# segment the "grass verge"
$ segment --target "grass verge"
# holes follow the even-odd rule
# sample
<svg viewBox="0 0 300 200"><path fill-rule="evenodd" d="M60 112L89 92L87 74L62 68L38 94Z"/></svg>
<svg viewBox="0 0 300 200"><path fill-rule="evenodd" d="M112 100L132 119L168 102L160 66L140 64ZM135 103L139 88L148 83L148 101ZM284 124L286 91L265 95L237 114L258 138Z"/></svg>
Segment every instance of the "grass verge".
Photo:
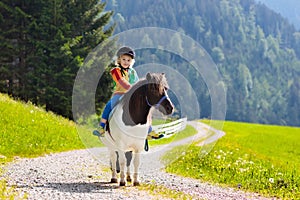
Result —
<svg viewBox="0 0 300 200"><path fill-rule="evenodd" d="M13 160L15 156L22 157L34 157L46 154L84 148L87 146L93 146L98 145L96 137L90 137L91 133L90 131L84 127L76 127L75 123L62 117L46 111L31 104L13 100L7 95L0 93L0 128L1 132L0 139L0 175L1 173L1 168L7 163ZM0 199L14 199L15 194L11 189L7 188L5 180L1 179L0 182Z"/></svg>
<svg viewBox="0 0 300 200"><path fill-rule="evenodd" d="M300 199L300 161L300 147L298 143L300 140L300 128L243 123L233 122L225 122L223 131L227 134L219 140L209 154L203 157L201 154L202 147L193 145L188 147L180 147L176 148L166 155L164 159L168 159L169 155L176 154L182 156L167 167L167 171L173 173L206 181L249 191L257 192L266 196L273 196L285 199Z"/></svg>
<svg viewBox="0 0 300 200"><path fill-rule="evenodd" d="M142 185L137 188L141 190L146 190L150 192L150 194L155 195L159 195L157 196L169 198L176 200L191 200L195 198L192 196L179 191L173 190L170 189L163 186L158 185L154 183L150 183L152 184L140 184Z"/></svg>

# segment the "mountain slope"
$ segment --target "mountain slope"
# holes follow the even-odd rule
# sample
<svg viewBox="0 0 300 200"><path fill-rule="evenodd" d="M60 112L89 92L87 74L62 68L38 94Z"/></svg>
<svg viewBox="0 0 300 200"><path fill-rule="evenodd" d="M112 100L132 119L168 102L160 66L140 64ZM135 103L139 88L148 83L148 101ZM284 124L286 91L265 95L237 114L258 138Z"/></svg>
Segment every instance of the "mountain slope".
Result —
<svg viewBox="0 0 300 200"><path fill-rule="evenodd" d="M292 125L300 126L300 114L295 111L300 109L300 88L298 82L300 74L299 66L300 50L300 34L279 14L260 4L256 4L254 0L233 1L225 0L214 0L210 1L202 0L193 0L185 1L181 0L155 1L144 0L136 1L130 0L124 1L116 0L107 4L107 8L115 11L114 20L117 24L116 33L131 29L150 26L167 28L183 33L197 41L209 53L221 72L227 92L227 114L226 119L230 120L272 124ZM173 55L164 55L164 52L156 51L147 52L138 49L136 65L144 64L150 56L153 62L166 63L176 69L188 79L196 92L201 109L201 117L211 117L209 92L206 88L205 82L194 72L191 65L185 63L179 58ZM183 48L183 44L177 41L178 48ZM202 62L197 59L193 62Z"/></svg>
<svg viewBox="0 0 300 200"><path fill-rule="evenodd" d="M288 0L284 1L280 0L256 0L259 2L263 3L269 7L270 8L279 13L284 17L288 19L299 31L300 29L300 12L299 14L300 6L300 1L296 0Z"/></svg>

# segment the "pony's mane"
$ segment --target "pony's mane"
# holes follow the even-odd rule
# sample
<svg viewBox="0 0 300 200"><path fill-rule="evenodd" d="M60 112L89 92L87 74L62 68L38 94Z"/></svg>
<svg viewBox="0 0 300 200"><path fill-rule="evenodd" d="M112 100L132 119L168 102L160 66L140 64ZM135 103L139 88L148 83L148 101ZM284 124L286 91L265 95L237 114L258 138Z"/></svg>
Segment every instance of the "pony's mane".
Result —
<svg viewBox="0 0 300 200"><path fill-rule="evenodd" d="M133 93L138 90L142 87L146 87L149 83L152 84L157 84L158 86L159 93L163 93L163 91L166 87L168 89L169 87L166 79L164 74L152 73L148 73L147 76L147 78L143 78L141 79L137 82L123 95L122 102L129 102L130 99Z"/></svg>
<svg viewBox="0 0 300 200"><path fill-rule="evenodd" d="M132 86L127 92L123 95L121 103L122 102L129 102L130 99L134 91L135 91L140 88L145 86L147 84L147 80L144 78L142 79L141 79L133 85Z"/></svg>

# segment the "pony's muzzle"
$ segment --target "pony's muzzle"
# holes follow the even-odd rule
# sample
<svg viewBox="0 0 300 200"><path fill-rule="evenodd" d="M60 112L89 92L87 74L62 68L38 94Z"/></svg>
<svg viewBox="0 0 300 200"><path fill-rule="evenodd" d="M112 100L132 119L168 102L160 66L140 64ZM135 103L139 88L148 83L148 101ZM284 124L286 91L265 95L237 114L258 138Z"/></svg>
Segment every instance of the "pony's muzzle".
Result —
<svg viewBox="0 0 300 200"><path fill-rule="evenodd" d="M172 114L174 110L174 106L169 102L168 102L164 105L160 105L158 109L160 109L158 110L164 114L164 115L168 115Z"/></svg>
<svg viewBox="0 0 300 200"><path fill-rule="evenodd" d="M174 110L174 106L171 104L167 106L166 107L166 114L168 115L172 114Z"/></svg>

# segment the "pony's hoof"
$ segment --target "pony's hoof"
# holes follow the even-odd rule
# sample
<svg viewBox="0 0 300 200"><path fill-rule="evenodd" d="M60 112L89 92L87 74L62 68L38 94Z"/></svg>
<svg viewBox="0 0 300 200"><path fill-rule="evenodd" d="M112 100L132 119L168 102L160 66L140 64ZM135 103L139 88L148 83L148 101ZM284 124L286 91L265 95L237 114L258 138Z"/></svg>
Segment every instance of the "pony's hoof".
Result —
<svg viewBox="0 0 300 200"><path fill-rule="evenodd" d="M121 186L125 186L126 185L125 180L124 182L120 182L119 186L120 185Z"/></svg>
<svg viewBox="0 0 300 200"><path fill-rule="evenodd" d="M137 181L133 183L133 186L140 186L140 183Z"/></svg>
<svg viewBox="0 0 300 200"><path fill-rule="evenodd" d="M117 178L111 178L111 183L118 183L118 182Z"/></svg>
<svg viewBox="0 0 300 200"><path fill-rule="evenodd" d="M131 182L132 180L130 176L127 176L126 180L128 181L126 182Z"/></svg>

